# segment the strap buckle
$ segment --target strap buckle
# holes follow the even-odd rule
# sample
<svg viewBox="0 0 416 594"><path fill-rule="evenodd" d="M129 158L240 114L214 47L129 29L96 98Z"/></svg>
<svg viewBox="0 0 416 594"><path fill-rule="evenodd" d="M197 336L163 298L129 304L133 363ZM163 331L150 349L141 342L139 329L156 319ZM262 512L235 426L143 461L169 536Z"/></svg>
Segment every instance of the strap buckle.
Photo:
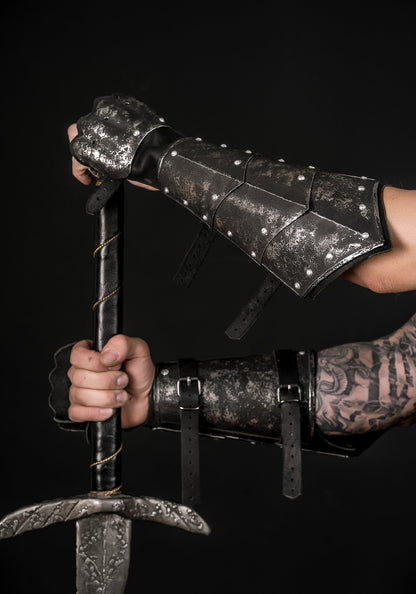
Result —
<svg viewBox="0 0 416 594"><path fill-rule="evenodd" d="M197 393L199 397L202 391L201 386L201 382L199 378L195 377L188 376L186 377L181 377L177 382L177 394L180 399L181 395L181 382L186 382L187 386L190 387L192 382L197 382ZM186 411L199 410L201 405L194 407L183 407L179 402L179 408Z"/></svg>
<svg viewBox="0 0 416 594"><path fill-rule="evenodd" d="M301 402L302 398L302 390L298 383L294 384L282 384L277 387L277 399L279 406L285 403L292 402ZM287 390L290 394L287 396L281 396L281 390ZM296 390L297 394L292 394Z"/></svg>

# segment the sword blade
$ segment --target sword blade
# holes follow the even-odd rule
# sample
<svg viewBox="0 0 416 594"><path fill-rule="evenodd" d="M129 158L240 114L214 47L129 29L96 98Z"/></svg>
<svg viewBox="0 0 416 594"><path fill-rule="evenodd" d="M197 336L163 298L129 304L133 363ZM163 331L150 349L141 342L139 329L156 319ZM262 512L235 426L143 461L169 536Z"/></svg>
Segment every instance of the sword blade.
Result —
<svg viewBox="0 0 416 594"><path fill-rule="evenodd" d="M76 578L77 594L124 594L127 582L130 558L131 526L131 521L117 514L107 513L100 513L77 521L76 558Z"/></svg>

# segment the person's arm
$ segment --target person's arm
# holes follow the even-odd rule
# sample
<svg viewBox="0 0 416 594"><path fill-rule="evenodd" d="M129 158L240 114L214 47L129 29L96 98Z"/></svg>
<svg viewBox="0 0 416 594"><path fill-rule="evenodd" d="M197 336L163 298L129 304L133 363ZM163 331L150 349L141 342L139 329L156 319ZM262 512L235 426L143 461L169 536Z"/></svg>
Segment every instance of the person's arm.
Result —
<svg viewBox="0 0 416 594"><path fill-rule="evenodd" d="M219 147L176 133L145 105L132 98L115 95L98 99L92 112L69 127L68 132L73 158L73 174L83 184L92 184L91 169L105 175L115 174L142 187L161 190L200 218L203 224L219 232L301 297L314 296L339 275L345 279L379 293L400 292L416 289L416 202L416 190L405 190L388 186L362 176L354 176L322 172L314 167L286 165L282 159L274 160L244 151ZM131 136L140 129L142 135Z"/></svg>
<svg viewBox="0 0 416 594"><path fill-rule="evenodd" d="M409 190L386 186L383 190L383 200L392 247L391 251L376 255L357 264L341 275L344 279L369 289L377 293L395 293L416 290L416 190Z"/></svg>
<svg viewBox="0 0 416 594"><path fill-rule="evenodd" d="M359 342L336 346L318 352L317 360L316 399L315 422L322 432L328 435L348 435L383 430L396 425L410 425L416 421L416 313L406 324L388 336L369 342Z"/></svg>
<svg viewBox="0 0 416 594"><path fill-rule="evenodd" d="M315 425L325 435L355 435L382 430L395 426L409 425L415 422L416 398L416 313L406 324L390 335L370 342L357 342L336 346L316 352L316 377L309 378L315 388ZM72 365L68 373L71 383L69 417L75 422L101 421L111 416L113 407L122 407L122 420L124 428L136 426L146 421L149 411L149 399L155 372L148 345L141 339L118 335L110 340L101 354L92 350L90 341L81 341L72 349L71 360ZM220 361L222 377L218 372L218 390L234 391L241 400L241 409L250 408L254 396L259 392L264 404L274 406L277 381L272 357L268 355L255 358L240 359L229 368L227 361ZM214 363L205 364L210 378L210 392L215 385ZM114 359L110 362L108 355L111 350ZM117 384L118 378L122 378L122 385ZM238 377L239 370L246 375Z"/></svg>

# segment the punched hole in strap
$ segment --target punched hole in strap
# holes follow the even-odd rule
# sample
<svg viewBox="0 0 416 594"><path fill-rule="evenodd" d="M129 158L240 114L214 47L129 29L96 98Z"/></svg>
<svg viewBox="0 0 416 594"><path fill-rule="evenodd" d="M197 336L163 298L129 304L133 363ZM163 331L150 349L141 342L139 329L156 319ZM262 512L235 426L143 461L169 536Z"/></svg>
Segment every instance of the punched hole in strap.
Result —
<svg viewBox="0 0 416 594"><path fill-rule="evenodd" d="M203 224L194 240L189 248L174 277L174 284L179 287L188 287L195 277L207 255L217 235L217 231L210 228L205 224Z"/></svg>
<svg viewBox="0 0 416 594"><path fill-rule="evenodd" d="M283 476L282 495L292 500L301 495L302 483L302 476L301 413L301 406L303 394L299 381L296 352L288 350L275 351L275 357L279 381L277 389L277 404L280 409L281 427L281 437L283 456L283 467L282 472Z"/></svg>
<svg viewBox="0 0 416 594"><path fill-rule="evenodd" d="M228 337L233 340L238 340L242 338L255 323L268 303L282 284L273 274L269 273L262 282L254 294L250 298L233 321L228 327L225 332Z"/></svg>
<svg viewBox="0 0 416 594"><path fill-rule="evenodd" d="M178 365L179 369L179 378L177 382L178 405L180 418L181 430L181 462L182 484L182 503L190 505L198 504L200 499L199 470L199 417L201 386L201 382L196 375L196 361L181 362L181 360Z"/></svg>

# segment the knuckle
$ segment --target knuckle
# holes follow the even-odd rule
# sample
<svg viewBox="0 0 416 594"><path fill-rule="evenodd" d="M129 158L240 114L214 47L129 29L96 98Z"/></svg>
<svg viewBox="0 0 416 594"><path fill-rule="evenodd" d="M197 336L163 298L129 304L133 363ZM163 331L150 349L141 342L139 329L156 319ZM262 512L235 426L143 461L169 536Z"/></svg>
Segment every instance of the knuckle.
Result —
<svg viewBox="0 0 416 594"><path fill-rule="evenodd" d="M100 406L104 408L110 407L110 408L114 407L117 402L116 399L116 394L118 394L114 391L106 391L102 393L100 402L99 406Z"/></svg>
<svg viewBox="0 0 416 594"><path fill-rule="evenodd" d="M71 421L76 422L83 422L85 419L80 416L79 413L79 409L78 407L70 406L68 410L68 416Z"/></svg>

